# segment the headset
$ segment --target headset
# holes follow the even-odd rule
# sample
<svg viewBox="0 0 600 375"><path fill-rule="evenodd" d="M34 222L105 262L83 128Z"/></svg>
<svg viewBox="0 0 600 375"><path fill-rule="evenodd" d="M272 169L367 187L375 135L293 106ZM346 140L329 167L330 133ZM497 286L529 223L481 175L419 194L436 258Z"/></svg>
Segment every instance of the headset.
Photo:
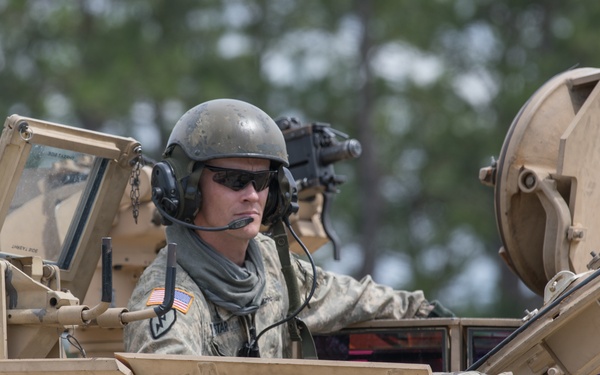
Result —
<svg viewBox="0 0 600 375"><path fill-rule="evenodd" d="M244 219L234 221L223 227L199 227L192 224L196 215L201 208L202 196L199 186L199 181L203 168L203 163L190 159L179 145L169 146L165 153L166 157L160 162L156 163L153 167L151 178L152 194L152 201L162 215L162 225L170 225L175 222L195 229L212 231L232 229L238 229L252 222L252 220ZM263 214L262 224L269 226L289 215L298 211L298 191L296 183L289 169L282 165L278 167L277 178L271 182Z"/></svg>

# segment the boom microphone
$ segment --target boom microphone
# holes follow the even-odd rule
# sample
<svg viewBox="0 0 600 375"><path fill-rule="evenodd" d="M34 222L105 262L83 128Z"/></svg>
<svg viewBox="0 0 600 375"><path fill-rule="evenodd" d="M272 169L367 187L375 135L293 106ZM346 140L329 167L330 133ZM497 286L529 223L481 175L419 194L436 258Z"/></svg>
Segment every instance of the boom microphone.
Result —
<svg viewBox="0 0 600 375"><path fill-rule="evenodd" d="M245 217L238 219L234 220L224 226L216 227L209 227L199 226L188 223L178 220L177 221L179 224L187 227L192 229L204 231L216 231L233 230L240 229L250 224L254 219L250 217Z"/></svg>
<svg viewBox="0 0 600 375"><path fill-rule="evenodd" d="M251 217L245 217L231 221L231 222L224 226L212 227L199 226L189 223L185 222L174 217L170 215L163 209L157 205L155 206L163 216L167 218L168 220L178 224L192 229L204 231L219 231L240 229L248 225L255 220Z"/></svg>

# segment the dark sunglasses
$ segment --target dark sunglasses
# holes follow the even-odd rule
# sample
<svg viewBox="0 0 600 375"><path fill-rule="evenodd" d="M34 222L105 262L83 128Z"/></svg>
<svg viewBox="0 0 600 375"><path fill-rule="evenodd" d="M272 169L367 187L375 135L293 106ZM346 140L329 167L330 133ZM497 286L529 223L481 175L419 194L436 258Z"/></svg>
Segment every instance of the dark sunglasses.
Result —
<svg viewBox="0 0 600 375"><path fill-rule="evenodd" d="M235 191L244 189L251 182L258 193L268 187L273 177L278 172L269 170L257 171L256 172L244 170L224 168L207 165L205 165L205 168L215 173L212 180Z"/></svg>

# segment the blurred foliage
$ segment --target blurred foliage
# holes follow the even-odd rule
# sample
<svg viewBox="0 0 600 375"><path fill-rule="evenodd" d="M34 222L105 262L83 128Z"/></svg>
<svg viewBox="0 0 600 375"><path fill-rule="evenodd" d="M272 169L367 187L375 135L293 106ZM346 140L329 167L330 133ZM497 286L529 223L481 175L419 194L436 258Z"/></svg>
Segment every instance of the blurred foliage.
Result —
<svg viewBox="0 0 600 375"><path fill-rule="evenodd" d="M249 101L274 116L296 116L304 122L323 121L363 142L364 154L358 161L341 163L335 169L349 178L333 205L334 225L344 244L342 260L356 277L370 272L379 281L393 280L394 288L423 289L431 299L439 299L462 316L521 317L524 308L538 307L539 301L526 292L496 254L500 244L494 221L493 191L479 184L477 172L498 154L511 120L535 89L552 76L575 65L592 66L600 59L594 40L600 3L551 1L537 2L479 0L370 2L365 0L350 2L238 0L217 1L117 0L0 0L0 112L8 115L14 113L139 138L148 156L158 159L171 128L185 110L203 101L219 97L230 97Z"/></svg>

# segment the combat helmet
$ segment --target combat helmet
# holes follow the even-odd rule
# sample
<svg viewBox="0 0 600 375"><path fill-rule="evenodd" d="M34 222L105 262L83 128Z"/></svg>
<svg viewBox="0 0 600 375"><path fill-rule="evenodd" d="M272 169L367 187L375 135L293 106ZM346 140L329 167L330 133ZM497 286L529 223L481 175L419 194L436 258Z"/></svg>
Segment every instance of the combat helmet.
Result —
<svg viewBox="0 0 600 375"><path fill-rule="evenodd" d="M203 161L218 158L245 157L265 158L272 160L278 165L288 166L288 159L285 141L282 132L272 118L263 111L255 106L239 100L229 99L216 99L197 105L185 113L176 124L167 143L166 154L175 145L180 146L190 160Z"/></svg>

